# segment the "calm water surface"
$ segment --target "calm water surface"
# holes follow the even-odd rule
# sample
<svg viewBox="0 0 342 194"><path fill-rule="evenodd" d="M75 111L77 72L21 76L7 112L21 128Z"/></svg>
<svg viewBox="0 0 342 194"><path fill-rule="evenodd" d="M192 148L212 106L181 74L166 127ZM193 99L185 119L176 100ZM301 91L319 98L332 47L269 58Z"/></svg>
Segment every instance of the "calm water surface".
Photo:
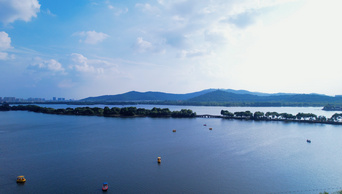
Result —
<svg viewBox="0 0 342 194"><path fill-rule="evenodd" d="M102 193L101 184L105 181L109 183L108 193L274 193L278 192L317 193L325 191L333 192L342 185L342 140L342 126L298 123L245 121L205 118L184 119L164 118L112 118L84 116L70 116L52 115L21 111L0 112L0 193ZM27 183L18 185L15 181L17 175L25 175ZM161 165L156 162L159 155L162 159ZM312 144L306 143L306 139L312 139ZM173 133L174 128L177 132Z"/></svg>

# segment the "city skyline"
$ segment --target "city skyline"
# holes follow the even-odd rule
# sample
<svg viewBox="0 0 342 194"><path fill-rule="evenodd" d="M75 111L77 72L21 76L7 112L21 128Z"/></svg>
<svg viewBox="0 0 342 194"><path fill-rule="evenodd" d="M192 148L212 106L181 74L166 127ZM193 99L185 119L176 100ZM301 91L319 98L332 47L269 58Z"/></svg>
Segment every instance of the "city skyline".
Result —
<svg viewBox="0 0 342 194"><path fill-rule="evenodd" d="M57 1L35 0L2 0L0 4L0 82L0 97L13 96L26 99L35 96L51 100L54 96L62 96L67 99L80 99L92 96L112 95L135 91L143 92L150 91L157 91L176 94L189 93L211 88L241 89L254 92L275 93L316 93L334 96L342 94L341 64L342 28L339 24L342 14L339 10L342 2L335 0L320 1L316 0L216 0L209 1L199 0L153 0L137 1L91 0Z"/></svg>
<svg viewBox="0 0 342 194"><path fill-rule="evenodd" d="M75 99L68 99L61 97L53 97L50 99L41 98L37 97L22 98L12 97L14 96L10 97L6 96L2 97L0 95L0 103L7 102L40 102L53 101L51 102L58 101L75 101Z"/></svg>

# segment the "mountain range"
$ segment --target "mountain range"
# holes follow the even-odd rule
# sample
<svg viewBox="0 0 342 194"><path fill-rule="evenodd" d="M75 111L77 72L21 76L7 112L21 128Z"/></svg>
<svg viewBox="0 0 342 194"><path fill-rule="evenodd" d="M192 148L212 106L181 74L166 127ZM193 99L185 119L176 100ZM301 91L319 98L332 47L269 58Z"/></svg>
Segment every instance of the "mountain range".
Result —
<svg viewBox="0 0 342 194"><path fill-rule="evenodd" d="M279 93L273 94L257 92L252 92L245 90L221 89L207 89L201 91L183 94L177 94L158 92L143 92L131 91L126 93L114 95L107 95L94 97L90 97L80 100L80 102L104 103L117 102L163 102L167 101L176 102L184 104L203 104L201 105L212 104L215 102L221 105L240 105L242 104L257 105L261 103L270 103L274 105L307 105L305 106L315 105L319 106L329 104L342 104L342 96L329 96L321 94L307 94L285 93Z"/></svg>

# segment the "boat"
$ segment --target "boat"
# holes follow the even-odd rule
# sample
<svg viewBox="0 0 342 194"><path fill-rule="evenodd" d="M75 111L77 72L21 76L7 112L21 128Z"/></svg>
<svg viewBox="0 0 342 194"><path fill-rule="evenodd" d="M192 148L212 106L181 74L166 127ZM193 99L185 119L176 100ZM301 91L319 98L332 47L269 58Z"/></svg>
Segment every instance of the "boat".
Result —
<svg viewBox="0 0 342 194"><path fill-rule="evenodd" d="M307 139L307 141L306 139L307 143L311 143L311 140Z"/></svg>
<svg viewBox="0 0 342 194"><path fill-rule="evenodd" d="M203 126L207 126L205 123Z"/></svg>
<svg viewBox="0 0 342 194"><path fill-rule="evenodd" d="M19 183L25 183L26 181L25 177L21 175L22 176L18 176L16 182Z"/></svg>
<svg viewBox="0 0 342 194"><path fill-rule="evenodd" d="M102 186L102 190L105 191L109 190L108 189L108 183L106 182L104 182Z"/></svg>

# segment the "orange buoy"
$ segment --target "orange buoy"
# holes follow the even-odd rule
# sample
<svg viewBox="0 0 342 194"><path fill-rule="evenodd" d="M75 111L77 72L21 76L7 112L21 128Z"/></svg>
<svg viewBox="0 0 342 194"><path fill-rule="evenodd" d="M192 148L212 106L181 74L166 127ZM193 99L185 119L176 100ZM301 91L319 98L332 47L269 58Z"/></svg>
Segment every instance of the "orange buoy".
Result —
<svg viewBox="0 0 342 194"><path fill-rule="evenodd" d="M212 128L209 128L209 130L212 130Z"/></svg>
<svg viewBox="0 0 342 194"><path fill-rule="evenodd" d="M18 176L16 182L19 183L25 183L26 181L25 177L22 175L20 176Z"/></svg>
<svg viewBox="0 0 342 194"><path fill-rule="evenodd" d="M158 163L161 163L161 157L158 157L157 159Z"/></svg>
<svg viewBox="0 0 342 194"><path fill-rule="evenodd" d="M175 128L173 131L174 132L176 132Z"/></svg>

